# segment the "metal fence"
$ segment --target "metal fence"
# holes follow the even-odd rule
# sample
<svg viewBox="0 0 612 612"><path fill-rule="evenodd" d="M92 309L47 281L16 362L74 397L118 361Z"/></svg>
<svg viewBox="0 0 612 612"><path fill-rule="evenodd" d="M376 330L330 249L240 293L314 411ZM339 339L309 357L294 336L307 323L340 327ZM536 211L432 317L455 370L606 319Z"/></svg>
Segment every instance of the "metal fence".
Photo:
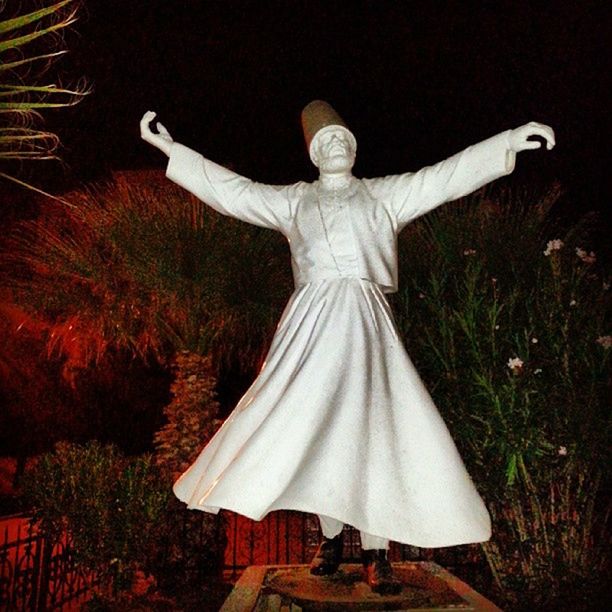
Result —
<svg viewBox="0 0 612 612"><path fill-rule="evenodd" d="M27 516L5 517L0 524L0 610L32 612L78 610L83 602L89 598L91 590L99 585L95 575L76 567L68 538L51 545L37 530L35 526Z"/></svg>
<svg viewBox="0 0 612 612"><path fill-rule="evenodd" d="M241 570L251 565L300 564L309 563L318 547L320 539L320 531L317 517L311 514L293 511L278 511L270 513L263 521L256 522L234 513L224 512L228 544L225 551L225 570L230 576L239 574ZM434 561L465 579L478 575L480 577L488 572L486 561L479 545L475 544L431 549L412 546L391 542L389 554L390 561ZM351 527L345 525L343 558L347 562L360 562L361 546L359 532Z"/></svg>
<svg viewBox="0 0 612 612"><path fill-rule="evenodd" d="M100 585L97 577L76 567L68 539L51 545L36 529L28 517L16 516L3 519L0 525L0 610L37 612L78 610ZM227 542L224 558L224 576L230 580L237 578L245 567L252 565L293 564L309 563L318 546L320 534L317 518L313 515L292 511L278 511L270 513L264 520L257 522L224 510L222 514ZM482 579L487 570L479 545L471 545L432 549L424 549L392 542L389 556L392 561L417 560L435 561L471 584L477 576ZM195 511L185 511L185 528L182 537L206 547L202 535L207 514ZM355 562L360 560L360 539L358 531L346 526L344 542L344 560Z"/></svg>

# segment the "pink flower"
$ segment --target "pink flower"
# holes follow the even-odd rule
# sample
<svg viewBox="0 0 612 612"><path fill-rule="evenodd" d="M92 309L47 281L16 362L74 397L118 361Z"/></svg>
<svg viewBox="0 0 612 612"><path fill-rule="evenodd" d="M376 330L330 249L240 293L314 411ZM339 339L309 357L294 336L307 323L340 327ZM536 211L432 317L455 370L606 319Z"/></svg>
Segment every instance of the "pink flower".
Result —
<svg viewBox="0 0 612 612"><path fill-rule="evenodd" d="M555 240L548 241L546 250L543 252L545 256L548 256L554 251L560 250L564 245L563 241L559 239L553 239Z"/></svg>
<svg viewBox="0 0 612 612"><path fill-rule="evenodd" d="M463 251L463 255L466 256L475 255L477 251L474 249L469 248L471 249L466 249Z"/></svg>
<svg viewBox="0 0 612 612"><path fill-rule="evenodd" d="M558 455L565 456L567 455L567 448L564 446L559 446L558 451Z"/></svg>
<svg viewBox="0 0 612 612"><path fill-rule="evenodd" d="M590 265L596 262L596 254L592 251L589 253L579 247L575 250L577 255L581 260L583 262Z"/></svg>
<svg viewBox="0 0 612 612"><path fill-rule="evenodd" d="M612 346L612 336L608 335L606 336L601 336L596 339L596 342L605 348L611 348Z"/></svg>
<svg viewBox="0 0 612 612"><path fill-rule="evenodd" d="M524 363L520 358L516 357L508 359L507 366L514 374L519 374L522 370Z"/></svg>

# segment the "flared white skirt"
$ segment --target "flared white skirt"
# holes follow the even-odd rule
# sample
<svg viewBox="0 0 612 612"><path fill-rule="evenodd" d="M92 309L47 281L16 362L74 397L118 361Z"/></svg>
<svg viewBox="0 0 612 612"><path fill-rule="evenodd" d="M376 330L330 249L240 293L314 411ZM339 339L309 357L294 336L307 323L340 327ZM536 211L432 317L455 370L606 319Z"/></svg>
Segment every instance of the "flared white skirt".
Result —
<svg viewBox="0 0 612 612"><path fill-rule="evenodd" d="M310 283L297 289L287 304L260 374L194 463L174 484L174 493L191 508L216 513L223 507L259 521L271 510L290 509L330 516L369 534L420 547L438 547L485 541L491 536L490 516L464 465L447 428L402 345L386 298L377 285L359 278L337 278Z"/></svg>

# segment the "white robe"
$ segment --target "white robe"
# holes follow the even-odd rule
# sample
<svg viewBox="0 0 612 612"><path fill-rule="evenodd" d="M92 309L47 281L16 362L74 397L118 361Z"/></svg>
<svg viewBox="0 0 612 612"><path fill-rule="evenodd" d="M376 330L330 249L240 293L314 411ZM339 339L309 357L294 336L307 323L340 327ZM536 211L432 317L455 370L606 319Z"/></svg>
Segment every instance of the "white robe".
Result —
<svg viewBox="0 0 612 612"><path fill-rule="evenodd" d="M447 428L404 349L384 294L397 290L397 235L407 223L443 202L456 199L513 170L514 160L506 131L419 172L373 179L352 179L348 188L333 195L322 193L318 182L279 186L259 184L227 170L178 143L173 144L166 175L221 213L282 232L289 241L296 288L284 311L261 372L239 403L193 464L174 484L174 493L191 508L216 513L222 507L260 521L270 510L294 509L331 517L372 535L422 547L448 546L488 540L491 533L490 516L465 468Z"/></svg>

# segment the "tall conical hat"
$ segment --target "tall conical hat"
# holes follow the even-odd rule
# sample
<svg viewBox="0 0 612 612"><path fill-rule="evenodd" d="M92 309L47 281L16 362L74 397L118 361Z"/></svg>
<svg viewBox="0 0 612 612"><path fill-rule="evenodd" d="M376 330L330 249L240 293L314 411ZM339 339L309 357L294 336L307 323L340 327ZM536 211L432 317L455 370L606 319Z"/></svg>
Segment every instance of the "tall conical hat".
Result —
<svg viewBox="0 0 612 612"><path fill-rule="evenodd" d="M354 136L348 128L345 122L330 104L321 100L315 100L306 105L302 112L301 118L304 136L309 153L311 153L311 145L315 136L320 130L331 126L343 128L351 138L354 148L356 148L356 141Z"/></svg>

